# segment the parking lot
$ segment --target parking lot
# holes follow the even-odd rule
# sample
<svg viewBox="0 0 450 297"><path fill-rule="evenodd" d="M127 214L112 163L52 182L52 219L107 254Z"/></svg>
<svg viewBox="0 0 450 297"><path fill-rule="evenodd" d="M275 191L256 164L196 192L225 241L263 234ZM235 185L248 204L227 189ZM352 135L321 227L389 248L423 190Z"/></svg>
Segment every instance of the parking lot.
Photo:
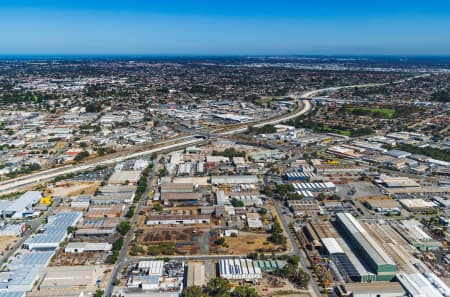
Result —
<svg viewBox="0 0 450 297"><path fill-rule="evenodd" d="M354 199L366 197L379 197L384 195L379 188L370 182L360 181L362 182L354 182L350 184L343 184L337 186L337 194L344 199Z"/></svg>

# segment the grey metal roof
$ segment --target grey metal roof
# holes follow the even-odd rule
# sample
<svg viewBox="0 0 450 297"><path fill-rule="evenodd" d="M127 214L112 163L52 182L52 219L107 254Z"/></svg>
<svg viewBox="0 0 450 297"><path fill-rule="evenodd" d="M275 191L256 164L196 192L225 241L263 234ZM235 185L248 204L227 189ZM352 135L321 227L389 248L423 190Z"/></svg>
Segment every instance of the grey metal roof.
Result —
<svg viewBox="0 0 450 297"><path fill-rule="evenodd" d="M337 217L341 222L348 230L352 237L358 242L377 265L396 265L395 263L380 246L367 232L351 214L347 213L338 213Z"/></svg>
<svg viewBox="0 0 450 297"><path fill-rule="evenodd" d="M7 266L11 270L15 270L19 269L23 267L38 267L47 266L54 254L54 252L53 251L49 251L39 252L34 251L32 252L23 254L22 256L15 258L17 259Z"/></svg>
<svg viewBox="0 0 450 297"><path fill-rule="evenodd" d="M9 280L7 285L9 290L14 291L13 287L17 287L19 290L16 291L22 291L23 289L27 290L29 290L24 288L28 287L32 287L37 279L40 271L41 267L31 268L33 267L21 267L21 268L13 272L12 276L11 274L11 279Z"/></svg>
<svg viewBox="0 0 450 297"><path fill-rule="evenodd" d="M23 297L25 296L25 292L0 292L0 297Z"/></svg>
<svg viewBox="0 0 450 297"><path fill-rule="evenodd" d="M405 156L409 156L412 154L410 153L405 151L397 150L391 150L385 153L387 154L387 155L398 158L399 157Z"/></svg>
<svg viewBox="0 0 450 297"><path fill-rule="evenodd" d="M41 197L41 192L37 191L28 191L18 198L18 199L14 200L12 204L4 211L9 212L13 212L13 213L17 212L22 211L26 208L38 202L42 196Z"/></svg>
<svg viewBox="0 0 450 297"><path fill-rule="evenodd" d="M230 175L232 176L211 176L211 183L214 184L254 184L258 183L258 179L257 176L253 175L244 175L236 176Z"/></svg>
<svg viewBox="0 0 450 297"><path fill-rule="evenodd" d="M7 200L0 200L0 211L3 211L9 208L13 203L13 201Z"/></svg>
<svg viewBox="0 0 450 297"><path fill-rule="evenodd" d="M44 232L37 234L34 238L30 238L24 242L29 245L36 244L43 244L47 243L51 244L55 244L59 243L64 240L64 239L67 234L67 228L70 226L74 226L79 219L81 218L82 214L81 212L69 212L65 213L61 213L49 218L49 222L44 228Z"/></svg>

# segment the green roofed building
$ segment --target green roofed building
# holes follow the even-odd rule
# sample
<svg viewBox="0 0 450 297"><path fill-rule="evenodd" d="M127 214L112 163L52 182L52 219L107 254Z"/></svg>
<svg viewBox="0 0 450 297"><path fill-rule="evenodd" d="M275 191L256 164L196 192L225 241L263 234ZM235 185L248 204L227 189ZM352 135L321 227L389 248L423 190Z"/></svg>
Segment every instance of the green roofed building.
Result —
<svg viewBox="0 0 450 297"><path fill-rule="evenodd" d="M276 260L259 260L254 262L259 268L260 266L261 271L266 272L272 272L276 270L277 269L282 269L287 263L286 261Z"/></svg>
<svg viewBox="0 0 450 297"><path fill-rule="evenodd" d="M352 247L364 263L366 263L370 271L376 275L374 280L379 281L390 281L395 277L397 270L397 265L373 238L368 233L358 221L349 213L337 213L337 223L340 228Z"/></svg>

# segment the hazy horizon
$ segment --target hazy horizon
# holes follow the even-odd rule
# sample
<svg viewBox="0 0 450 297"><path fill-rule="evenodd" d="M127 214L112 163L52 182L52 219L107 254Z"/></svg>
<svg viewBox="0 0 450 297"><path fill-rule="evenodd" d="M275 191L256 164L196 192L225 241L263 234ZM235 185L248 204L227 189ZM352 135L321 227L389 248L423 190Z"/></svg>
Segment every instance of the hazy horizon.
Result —
<svg viewBox="0 0 450 297"><path fill-rule="evenodd" d="M227 1L136 1L100 0L68 2L49 0L38 1L20 0L0 3L0 27L5 28L0 36L0 55L145 55L188 56L283 55L332 55L443 56L450 55L450 39L444 28L450 28L450 3L446 1L378 1L374 3L363 3L353 0L343 2L325 1L314 3L303 1L250 1L240 2L235 0Z"/></svg>

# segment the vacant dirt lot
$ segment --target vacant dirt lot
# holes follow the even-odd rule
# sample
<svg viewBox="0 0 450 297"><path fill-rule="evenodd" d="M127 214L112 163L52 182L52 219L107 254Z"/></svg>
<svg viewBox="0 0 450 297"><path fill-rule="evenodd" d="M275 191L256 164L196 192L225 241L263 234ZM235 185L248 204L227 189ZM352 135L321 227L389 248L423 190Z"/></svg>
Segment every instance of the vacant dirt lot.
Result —
<svg viewBox="0 0 450 297"><path fill-rule="evenodd" d="M71 183L64 186L55 187L53 190L53 195L56 196L64 196L62 197L81 195L79 194L89 195L93 195L100 185L100 182L81 182L79 183Z"/></svg>
<svg viewBox="0 0 450 297"><path fill-rule="evenodd" d="M175 253L180 254L190 254L209 253L210 238L209 233L209 228L203 229L197 228L205 226L200 225L196 227L187 227L183 228L177 227L146 227L136 234L131 246L137 245L143 248L139 251L136 250L135 254L140 255L147 253L161 255L170 255ZM169 244L174 245L169 248L165 245ZM166 251L170 251L170 253L166 253Z"/></svg>
<svg viewBox="0 0 450 297"><path fill-rule="evenodd" d="M270 275L266 275L261 281L259 285L256 288L261 297L282 297L280 296L286 297L308 297L311 295L305 290L301 290L296 288L293 284L288 281L281 278Z"/></svg>
<svg viewBox="0 0 450 297"><path fill-rule="evenodd" d="M240 232L238 237L226 237L225 242L228 247L221 247L220 250L227 253L234 254L247 254L253 252L260 252L271 253L272 251L281 247L268 241L269 234L260 234L245 232Z"/></svg>
<svg viewBox="0 0 450 297"><path fill-rule="evenodd" d="M0 236L0 253L3 253L10 249L18 240L20 238L13 236Z"/></svg>

